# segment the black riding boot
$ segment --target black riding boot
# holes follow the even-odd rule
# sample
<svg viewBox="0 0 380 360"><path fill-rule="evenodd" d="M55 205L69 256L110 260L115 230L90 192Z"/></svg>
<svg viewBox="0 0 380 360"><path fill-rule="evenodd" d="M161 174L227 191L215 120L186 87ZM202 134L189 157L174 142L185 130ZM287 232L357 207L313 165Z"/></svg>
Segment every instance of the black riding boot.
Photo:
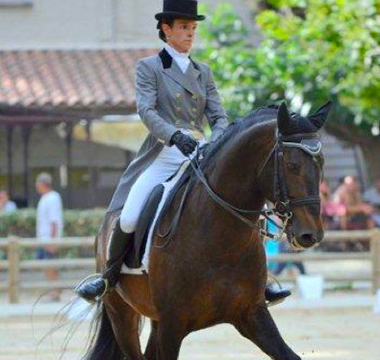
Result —
<svg viewBox="0 0 380 360"><path fill-rule="evenodd" d="M265 297L268 306L273 306L278 304L284 301L286 297L290 296L291 292L288 290L277 290L272 287L273 286L267 285L266 289L265 290Z"/></svg>
<svg viewBox="0 0 380 360"><path fill-rule="evenodd" d="M101 298L108 290L116 285L124 259L129 250L133 245L134 233L127 234L122 231L120 227L120 219L117 219L115 226L111 235L109 246L109 258L106 263L106 268L103 272L101 277L99 277L88 283L80 284L75 290L78 295L88 301L95 301Z"/></svg>

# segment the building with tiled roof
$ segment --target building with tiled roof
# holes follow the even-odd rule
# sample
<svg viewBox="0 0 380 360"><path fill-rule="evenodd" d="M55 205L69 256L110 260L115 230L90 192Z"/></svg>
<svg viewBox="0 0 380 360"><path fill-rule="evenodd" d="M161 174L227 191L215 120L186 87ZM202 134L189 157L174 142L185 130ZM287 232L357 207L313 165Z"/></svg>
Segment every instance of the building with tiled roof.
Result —
<svg viewBox="0 0 380 360"><path fill-rule="evenodd" d="M66 206L75 207L107 206L120 175L140 145L147 131L135 115L134 68L139 58L152 54L162 45L158 39L153 15L161 10L163 0L0 0L0 188L7 188L15 200L32 206L37 198L34 189L34 177L41 171L49 171L54 175L55 186L64 196ZM326 148L326 175L334 185L343 174L354 174L365 181L366 170L362 167L361 154L357 148L343 149L334 138L329 138ZM248 3L253 4L252 0L229 0L251 31L253 43L257 43L260 37L252 22L251 12ZM225 0L201 0L212 6Z"/></svg>
<svg viewBox="0 0 380 360"><path fill-rule="evenodd" d="M157 50L147 49L126 49L102 50L24 50L0 51L0 106L4 108L23 108L31 110L78 113L90 114L91 110L96 108L96 115L114 113L126 114L135 112L134 68L139 59L154 54Z"/></svg>
<svg viewBox="0 0 380 360"><path fill-rule="evenodd" d="M34 189L34 177L41 171L50 171L55 181L55 187L63 194L66 206L79 207L106 206L122 171L133 156L147 131L135 120L134 68L138 59L152 54L162 45L158 39L154 14L162 9L162 0L64 0L0 0L0 188L5 187L19 203L33 205L37 198ZM249 20L249 11L245 0L232 0L237 10ZM212 6L222 0L204 0Z"/></svg>
<svg viewBox="0 0 380 360"><path fill-rule="evenodd" d="M97 120L110 115L122 115L135 114L134 69L137 62L140 58L153 54L157 50L147 49L126 49L108 50L16 50L0 51L0 124L3 130L0 134L1 151L0 160L0 185L7 185L13 197L20 198L30 203L34 197L33 180L39 171L46 170L53 173L56 180L56 185L65 196L66 204L75 207L81 206L106 205L120 173L125 166L126 159L131 159L133 154L125 150L129 146L115 147L110 145L94 144L91 128L98 127ZM97 181L101 183L104 176L110 179L108 189L102 197L99 190L93 199ZM79 132L81 127L86 130L86 137L78 140L74 135ZM105 172L101 170L106 164L109 169ZM130 130L131 135L135 137L136 131ZM130 125L124 124L128 132ZM56 139L51 144L50 139ZM76 184L72 184L76 177Z"/></svg>

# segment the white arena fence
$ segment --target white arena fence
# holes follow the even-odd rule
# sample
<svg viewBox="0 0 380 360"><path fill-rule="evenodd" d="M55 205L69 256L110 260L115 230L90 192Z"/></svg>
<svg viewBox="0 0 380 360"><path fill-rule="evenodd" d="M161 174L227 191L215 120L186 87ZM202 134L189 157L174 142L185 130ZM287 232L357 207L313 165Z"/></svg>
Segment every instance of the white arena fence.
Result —
<svg viewBox="0 0 380 360"><path fill-rule="evenodd" d="M95 271L95 259L86 257L33 260L21 260L21 254L26 250L34 250L49 245L54 245L58 250L71 248L78 249L94 249L94 237L71 237L55 239L50 242L42 241L35 238L21 238L12 236L7 238L0 238L0 251L7 253L6 260L0 260L0 272L4 272L6 281L0 284L0 291L7 292L9 303L19 303L21 291L44 291L54 288L68 289L74 288L79 279L73 280L60 280L55 282L43 281L25 281L21 279L21 272L41 271L48 268L54 268L62 270L82 270ZM268 260L283 262L292 261L323 262L355 260L370 262L372 271L368 276L350 274L350 277L341 277L331 274L325 277L325 281L370 281L373 293L380 287L380 229L360 231L327 231L323 242L340 242L369 241L369 251L357 252L322 252L316 248L305 252L293 253L284 253L273 255L268 255Z"/></svg>

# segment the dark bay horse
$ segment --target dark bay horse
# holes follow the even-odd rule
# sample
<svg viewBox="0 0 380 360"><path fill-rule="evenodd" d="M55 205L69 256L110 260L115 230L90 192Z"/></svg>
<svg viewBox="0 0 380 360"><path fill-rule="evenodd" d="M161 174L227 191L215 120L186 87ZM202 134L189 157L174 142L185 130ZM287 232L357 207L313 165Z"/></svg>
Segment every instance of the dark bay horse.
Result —
<svg viewBox="0 0 380 360"><path fill-rule="evenodd" d="M267 308L264 295L267 279L266 258L258 227L250 226L211 198L208 187L196 177L192 180L191 188L177 227L168 239L154 236L154 243L150 253L149 276L121 275L118 287L104 297L100 307L97 336L85 359L90 360L177 360L183 339L190 333L221 323L230 323L245 337L249 339L274 360L300 359L283 340ZM208 146L200 167L211 189L226 202L237 208L254 210L254 213L239 213L255 225L266 200L276 204L276 211L280 216L289 218L286 228L288 241L298 248L307 248L321 241L324 235L320 215L319 186L322 175L322 165L321 144L316 134L326 120L331 103L327 103L314 114L306 118L289 113L285 104L257 109L249 116L230 125L220 139ZM118 214L108 214L97 237L97 262L99 271L103 269L108 239L112 221ZM139 340L139 321L142 316L150 318L152 326L151 334L143 356ZM169 226L181 200L181 189L165 216L161 225L164 230Z"/></svg>

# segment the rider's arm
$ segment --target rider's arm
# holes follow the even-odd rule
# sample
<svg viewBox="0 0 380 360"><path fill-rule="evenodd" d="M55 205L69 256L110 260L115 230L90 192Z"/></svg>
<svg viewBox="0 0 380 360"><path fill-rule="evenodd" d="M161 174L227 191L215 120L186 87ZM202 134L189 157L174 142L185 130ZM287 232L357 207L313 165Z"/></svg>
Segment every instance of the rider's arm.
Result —
<svg viewBox="0 0 380 360"><path fill-rule="evenodd" d="M137 109L142 121L148 128L153 135L170 147L170 140L173 134L179 130L177 128L160 117L156 109L157 93L157 79L154 71L146 62L139 60L136 71L136 99Z"/></svg>
<svg viewBox="0 0 380 360"><path fill-rule="evenodd" d="M208 68L209 73L206 88L206 103L205 114L211 127L212 133L211 141L215 140L222 134L224 130L228 125L227 115L222 105L218 91L210 68Z"/></svg>

